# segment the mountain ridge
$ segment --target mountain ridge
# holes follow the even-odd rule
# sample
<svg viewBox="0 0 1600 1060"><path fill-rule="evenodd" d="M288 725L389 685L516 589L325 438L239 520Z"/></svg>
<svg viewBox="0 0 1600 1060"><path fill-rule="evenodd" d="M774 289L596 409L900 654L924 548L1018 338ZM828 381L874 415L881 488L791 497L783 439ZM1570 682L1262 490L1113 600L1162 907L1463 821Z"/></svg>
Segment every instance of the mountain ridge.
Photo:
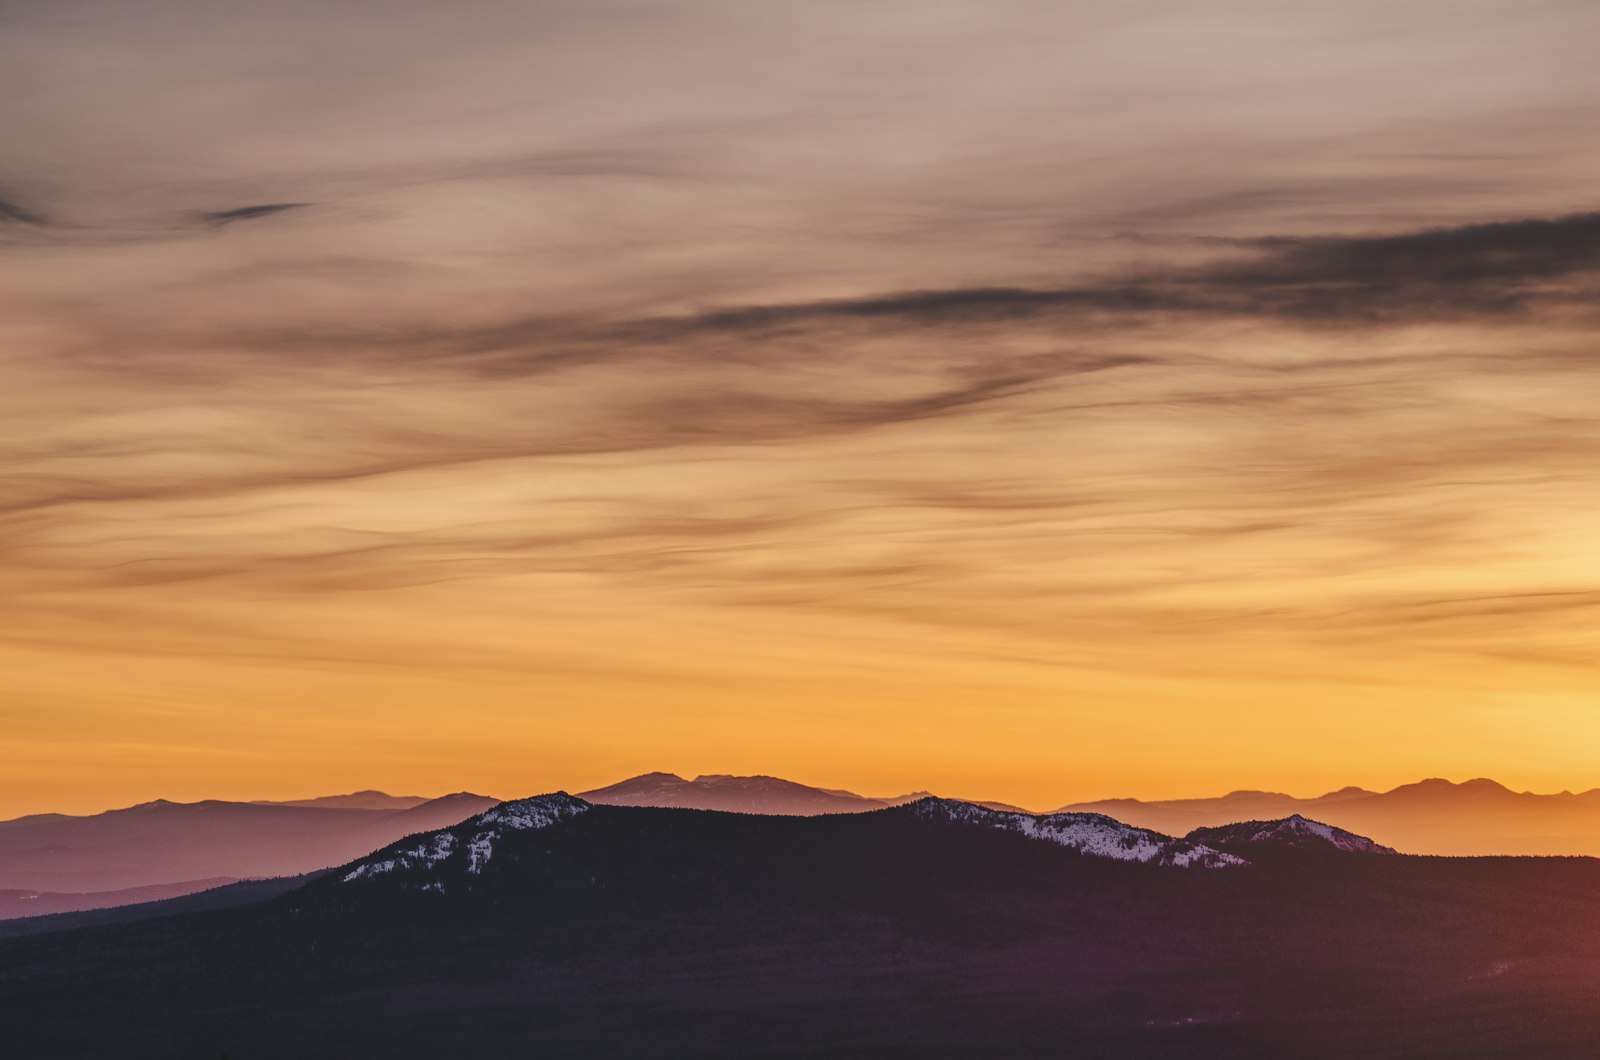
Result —
<svg viewBox="0 0 1600 1060"><path fill-rule="evenodd" d="M35 814L0 823L0 888L14 899L0 904L0 917L23 915L40 894L64 908L95 908L137 888L199 888L212 879L290 876L340 864L402 837L459 822L498 804L496 799L460 792L404 807L419 796L393 796L370 789L307 799L250 802L153 800L93 815ZM1124 824L1177 839L1198 830L1299 815L1366 838L1379 846L1414 853L1464 855L1600 855L1600 789L1549 794L1515 791L1484 776L1460 782L1431 777L1380 792L1349 786L1306 798L1243 787L1214 798L1145 801L1127 797L1068 804L1059 813L1102 813ZM597 805L670 806L748 813L808 815L869 812L915 801L927 793L878 798L838 788L817 788L769 775L704 774L688 778L656 771L578 794ZM1031 813L1019 807L993 801L960 800L1005 813Z"/></svg>
<svg viewBox="0 0 1600 1060"><path fill-rule="evenodd" d="M690 780L671 772L649 772L594 789L577 793L579 797L596 804L671 807L738 812L757 812L804 816L823 813L856 812L889 806L916 796L907 796L899 800L867 797L842 789L823 789L768 775L701 774Z"/></svg>
<svg viewBox="0 0 1600 1060"><path fill-rule="evenodd" d="M374 789L366 789L359 791L343 794L286 800L250 800L251 804L322 808L340 808L382 810L398 810L409 809L435 800L429 797L412 795L406 796L396 796Z"/></svg>
<svg viewBox="0 0 1600 1060"><path fill-rule="evenodd" d="M1281 793L1237 791L1220 797L1164 800L1106 799L1067 804L1063 812L1108 812L1129 823L1176 835L1186 835L1194 830L1237 823L1246 818L1280 818L1299 813L1407 852L1452 856L1600 856L1600 789L1548 794L1515 791L1496 781L1481 777L1459 782L1433 776L1380 792L1348 787L1306 799Z"/></svg>
<svg viewBox="0 0 1600 1060"><path fill-rule="evenodd" d="M657 771L641 774L599 788L578 792L577 796L597 804L669 807L804 816L826 813L862 812L901 805L932 795L927 790L887 797L864 796L850 790L817 787L771 775L701 774L689 780L675 773ZM963 800L1011 812L1032 812L1009 804L987 800Z"/></svg>
<svg viewBox="0 0 1600 1060"><path fill-rule="evenodd" d="M1248 857L1259 857L1262 851L1317 851L1339 854L1397 855L1397 851L1360 835L1295 814L1286 818L1263 821L1250 821L1193 830L1184 837L1188 841Z"/></svg>
<svg viewBox="0 0 1600 1060"><path fill-rule="evenodd" d="M509 801L452 826L429 833L412 835L337 869L331 876L342 884L364 883L387 877L423 891L444 891L452 873L457 884L483 875L507 841L524 842L527 834L554 827L601 807L562 791ZM996 831L1061 848L1089 858L1177 868L1215 868L1244 866L1248 860L1190 840L1132 827L1100 814L1034 815L998 810L966 801L927 796L910 802L847 816L899 817L939 825ZM610 806L610 810L685 809L680 807ZM794 817L802 823L809 818L798 815L767 815L775 818ZM693 813L725 814L730 811L688 810Z"/></svg>
<svg viewBox="0 0 1600 1060"><path fill-rule="evenodd" d="M504 804L453 827L448 850L421 834L259 903L0 940L0 1012L12 1052L61 1058L275 1057L521 1055L666 1057L854 1056L894 1058L1093 1055L1128 1057L1584 1056L1600 1027L1586 971L1600 960L1600 862L1590 859L1335 857L1293 849L1262 863L1213 870L1092 855L1014 829L1006 814L936 798L867 813L803 817L594 805L555 793ZM346 877L409 851L422 860ZM491 828L488 856L474 859L475 838Z"/></svg>

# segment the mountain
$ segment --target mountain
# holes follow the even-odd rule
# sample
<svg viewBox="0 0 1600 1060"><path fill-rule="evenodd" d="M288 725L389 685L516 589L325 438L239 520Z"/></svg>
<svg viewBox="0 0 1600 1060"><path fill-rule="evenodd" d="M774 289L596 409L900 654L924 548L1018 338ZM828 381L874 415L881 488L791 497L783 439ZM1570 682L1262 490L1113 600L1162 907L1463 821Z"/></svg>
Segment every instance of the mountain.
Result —
<svg viewBox="0 0 1600 1060"><path fill-rule="evenodd" d="M1513 792L1492 780L1480 779L1457 784L1435 778L1381 792L1350 786L1308 799L1278 792L1239 790L1220 797L1146 802L1128 798L1076 803L1061 807L1061 813L1095 813L1168 835L1184 836L1199 828L1300 816L1371 838L1378 844L1414 853L1469 856L1510 855L1600 855L1600 791L1546 795ZM842 790L817 788L770 776L705 775L689 780L672 773L650 773L579 794L593 804L690 808L764 814L805 815L863 812L909 803L927 793L877 799ZM1019 813L1028 812L999 802L976 802L993 809Z"/></svg>
<svg viewBox="0 0 1600 1060"><path fill-rule="evenodd" d="M364 790L343 795L325 796L299 800L252 800L253 805L272 805L317 808L331 808L381 810L401 810L413 808L432 800L421 796L392 796L380 791Z"/></svg>
<svg viewBox="0 0 1600 1060"><path fill-rule="evenodd" d="M0 823L0 893L0 919L40 909L93 908L146 896L142 888L161 887L163 895L203 889L217 879L290 876L335 865L405 836L455 824L495 804L493 799L464 793L431 800L364 791L312 799L248 803L209 801L181 805L161 800L85 818L49 813ZM1351 786L1313 798L1245 789L1217 798L1148 802L1120 798L1065 806L1058 813L1099 815L1167 836L1191 836L1198 828L1299 817L1371 839L1375 844L1414 853L1454 855L1600 854L1600 791L1546 795L1514 792L1485 778L1458 784L1434 778L1379 793ZM880 799L766 776L705 775L689 780L671 773L651 773L581 794L592 805L673 807L798 816L867 812L915 802L925 793ZM999 802L974 804L1027 817L1026 811Z"/></svg>
<svg viewBox="0 0 1600 1060"><path fill-rule="evenodd" d="M0 890L87 894L153 887L204 889L220 876L234 879L296 875L344 862L402 836L454 824L497 803L494 799L462 793L399 809L363 809L254 804L213 801L183 804L162 800L90 816L41 815L0 822ZM0 905L0 914L18 915L26 900ZM108 905L116 898L102 895Z"/></svg>
<svg viewBox="0 0 1600 1060"><path fill-rule="evenodd" d="M701 775L689 781L673 773L654 772L638 776L601 788L580 793L580 797L594 804L686 808L734 812L806 816L820 814L860 812L901 804L919 796L911 795L893 799L870 798L847 791L817 788L770 776Z"/></svg>
<svg viewBox="0 0 1600 1060"><path fill-rule="evenodd" d="M1061 846L1087 856L1179 867L1221 868L1246 864L1245 859L1225 853L1192 839L1179 839L1124 824L1109 817L1096 814L1062 813L1033 816L1020 811L1007 811L954 800L927 797L911 803L909 807L922 818L1000 830Z"/></svg>
<svg viewBox="0 0 1600 1060"><path fill-rule="evenodd" d="M1397 854L1393 848L1383 846L1366 837L1294 814L1284 819L1268 821L1251 821L1222 826L1197 828L1185 837L1188 841L1249 858L1260 858L1263 853L1288 850L1321 852L1339 854Z"/></svg>
<svg viewBox="0 0 1600 1060"><path fill-rule="evenodd" d="M1064 812L1097 812L1111 814L1128 821L1182 835L1198 827L1256 819L1274 819L1292 815L1302 810L1317 811L1331 804L1366 798L1378 793L1356 787L1348 787L1318 797L1300 798L1284 793L1253 790L1238 790L1219 797L1148 801L1131 798L1116 798L1069 804L1060 808Z"/></svg>
<svg viewBox="0 0 1600 1060"><path fill-rule="evenodd" d="M595 805L559 793L506 804L450 828L393 843L287 893L251 905L0 940L0 1018L10 1055L61 1058L273 1058L494 1056L627 1057L1325 1057L1591 1057L1600 1029L1591 983L1600 967L1600 863L1590 859L1339 857L1289 846L1260 863L1179 867L1176 857L1123 857L1148 843L1171 852L1198 848L1098 818L1023 821L934 798L873 812L796 817Z"/></svg>
<svg viewBox="0 0 1600 1060"><path fill-rule="evenodd" d="M1143 802L1135 799L1115 799L1067 805L1063 811L1107 813L1129 823L1181 836L1201 827L1212 827L1241 821L1301 815L1372 838L1377 842L1409 853L1462 856L1513 855L1600 855L1600 789L1580 793L1537 794L1513 791L1488 778L1455 783L1442 779L1429 779L1381 793L1349 787L1314 798L1300 798L1280 793L1241 791L1217 798Z"/></svg>
<svg viewBox="0 0 1600 1060"><path fill-rule="evenodd" d="M867 797L847 790L818 788L771 776L700 775L689 781L673 773L655 772L633 777L611 785L578 794L592 804L684 808L775 815L809 816L823 814L866 812L905 804L930 795L924 791L891 797ZM1028 813L1019 807L995 801L977 801L973 804L1009 812Z"/></svg>
<svg viewBox="0 0 1600 1060"><path fill-rule="evenodd" d="M421 890L441 890L453 862L457 877L481 875L498 852L504 854L505 839L516 833L542 829L591 809L591 804L563 792L504 803L453 828L409 838L362 859L337 875L341 884L387 877L411 884L421 875Z"/></svg>
<svg viewBox="0 0 1600 1060"><path fill-rule="evenodd" d="M523 859L527 842L520 834L548 828L595 808L588 801L560 792L504 804L454 827L405 839L359 860L336 874L340 883L348 884L382 879L410 889L441 892L452 887L474 886L493 863ZM922 822L1006 833L1064 848L1082 856L1184 868L1220 868L1246 864L1244 859L1196 843L1131 827L1104 816L1088 814L1059 814L1038 817L990 809L979 805L929 796L902 806L897 812Z"/></svg>

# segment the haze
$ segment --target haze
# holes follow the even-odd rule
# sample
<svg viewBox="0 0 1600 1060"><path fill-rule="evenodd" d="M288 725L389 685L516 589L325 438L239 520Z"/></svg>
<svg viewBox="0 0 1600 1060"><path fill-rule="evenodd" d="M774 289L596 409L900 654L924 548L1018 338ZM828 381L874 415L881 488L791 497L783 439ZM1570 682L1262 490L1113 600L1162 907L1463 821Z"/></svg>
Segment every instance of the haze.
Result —
<svg viewBox="0 0 1600 1060"><path fill-rule="evenodd" d="M584 790L637 772L767 773L882 795L923 788L1038 806L1123 794L1157 798L1257 787L1298 793L1488 774L1520 790L1595 787L1600 433L1595 337L1598 6L1588 3L947 3L549 2L12 0L0 12L0 815L93 810L149 799L292 797L368 787L420 792Z"/></svg>

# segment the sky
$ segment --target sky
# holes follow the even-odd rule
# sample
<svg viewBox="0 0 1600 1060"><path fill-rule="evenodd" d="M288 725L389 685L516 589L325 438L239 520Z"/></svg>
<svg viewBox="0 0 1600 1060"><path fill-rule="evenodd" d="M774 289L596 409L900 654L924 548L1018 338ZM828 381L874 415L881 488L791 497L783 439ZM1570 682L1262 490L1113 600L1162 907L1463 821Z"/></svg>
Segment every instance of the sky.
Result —
<svg viewBox="0 0 1600 1060"><path fill-rule="evenodd" d="M382 0L9 0L0 7L0 809L0 817L168 799L292 797L371 787L404 792L581 790L647 770L770 774L878 795L925 789L1041 807L1113 795L1176 797L1251 787L1299 792L1484 775L1536 790L1600 787L1600 373L1595 347L1600 161L1600 6L1585 2L830 0Z"/></svg>

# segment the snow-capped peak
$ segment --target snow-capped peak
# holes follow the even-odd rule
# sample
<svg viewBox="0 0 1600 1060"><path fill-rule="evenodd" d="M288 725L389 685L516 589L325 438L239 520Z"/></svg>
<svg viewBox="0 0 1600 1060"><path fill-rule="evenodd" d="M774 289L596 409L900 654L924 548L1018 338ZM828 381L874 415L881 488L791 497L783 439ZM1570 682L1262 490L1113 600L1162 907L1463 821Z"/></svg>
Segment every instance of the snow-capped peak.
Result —
<svg viewBox="0 0 1600 1060"><path fill-rule="evenodd" d="M589 810L591 805L562 791L500 804L452 828L410 837L358 861L340 879L344 884L394 873L434 872L452 860L463 862L460 867L469 874L479 874L494 856L497 843L509 832L520 832L544 828ZM422 883L423 889L442 890L442 882L434 880Z"/></svg>
<svg viewBox="0 0 1600 1060"><path fill-rule="evenodd" d="M1251 821L1228 825L1195 829L1186 838L1192 841L1227 848L1259 846L1300 849L1324 849L1347 853L1396 854L1395 850L1366 837L1295 814L1285 818L1266 821Z"/></svg>
<svg viewBox="0 0 1600 1060"><path fill-rule="evenodd" d="M1000 810L961 801L929 797L910 804L912 810L924 819L948 821L1007 831L1068 848L1089 856L1179 867L1214 868L1246 865L1246 859L1189 840L1173 838L1150 830L1130 826L1105 815L1090 813L1059 813L1036 815Z"/></svg>

